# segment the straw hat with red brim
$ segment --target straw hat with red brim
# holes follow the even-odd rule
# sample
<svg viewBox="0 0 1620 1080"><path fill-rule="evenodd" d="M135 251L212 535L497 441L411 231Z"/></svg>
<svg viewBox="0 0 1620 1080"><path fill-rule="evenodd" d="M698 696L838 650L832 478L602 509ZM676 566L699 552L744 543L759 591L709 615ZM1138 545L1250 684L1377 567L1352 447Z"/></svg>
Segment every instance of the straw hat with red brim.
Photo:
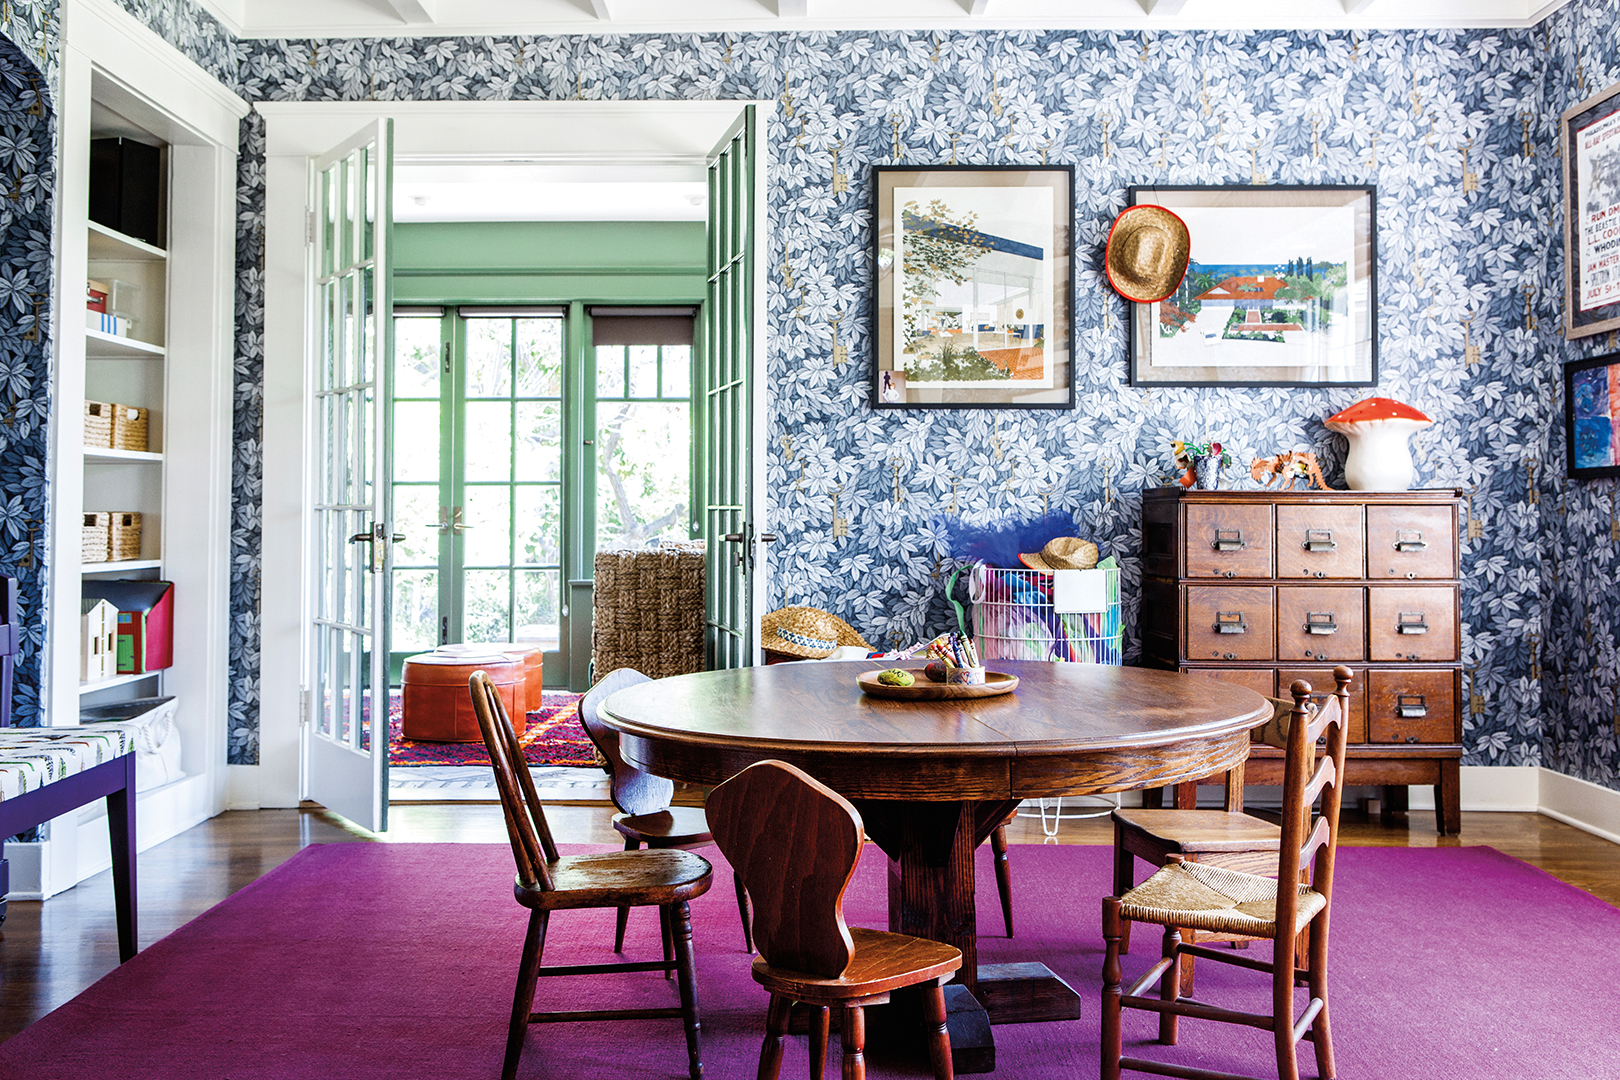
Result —
<svg viewBox="0 0 1620 1080"><path fill-rule="evenodd" d="M1190 232L1182 219L1162 206L1146 204L1127 208L1118 215L1111 229L1104 256L1105 270L1112 287L1128 300L1141 303L1157 303L1172 295L1180 285L1187 271L1190 258Z"/></svg>

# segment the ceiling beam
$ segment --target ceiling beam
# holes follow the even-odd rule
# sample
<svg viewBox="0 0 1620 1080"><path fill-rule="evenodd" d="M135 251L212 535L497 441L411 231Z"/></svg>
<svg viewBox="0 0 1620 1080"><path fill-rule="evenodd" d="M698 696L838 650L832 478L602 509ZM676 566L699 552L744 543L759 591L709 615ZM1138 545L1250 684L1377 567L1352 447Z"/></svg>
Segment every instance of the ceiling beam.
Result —
<svg viewBox="0 0 1620 1080"><path fill-rule="evenodd" d="M1347 16L1354 16L1360 14L1366 10L1376 0L1342 0L1342 5Z"/></svg>
<svg viewBox="0 0 1620 1080"><path fill-rule="evenodd" d="M1139 0L1145 14L1152 16L1173 17L1178 16L1186 4L1188 0Z"/></svg>
<svg viewBox="0 0 1620 1080"><path fill-rule="evenodd" d="M388 0L390 5L406 24L429 24L436 21L435 11L438 0Z"/></svg>
<svg viewBox="0 0 1620 1080"><path fill-rule="evenodd" d="M777 17L784 19L792 18L803 19L808 17L809 0L776 0Z"/></svg>

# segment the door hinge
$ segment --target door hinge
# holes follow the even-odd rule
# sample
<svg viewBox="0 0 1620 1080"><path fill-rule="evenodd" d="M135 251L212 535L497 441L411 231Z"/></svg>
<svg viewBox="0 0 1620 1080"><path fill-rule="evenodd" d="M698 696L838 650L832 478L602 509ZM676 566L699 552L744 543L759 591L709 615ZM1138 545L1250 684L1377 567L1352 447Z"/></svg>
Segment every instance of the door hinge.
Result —
<svg viewBox="0 0 1620 1080"><path fill-rule="evenodd" d="M447 341L443 343L442 355L443 353L442 368L442 373L449 376L452 372L452 364L451 343Z"/></svg>
<svg viewBox="0 0 1620 1080"><path fill-rule="evenodd" d="M306 245L313 245L315 238L315 214L313 210L306 211Z"/></svg>
<svg viewBox="0 0 1620 1080"><path fill-rule="evenodd" d="M299 694L299 726L308 726L310 718L309 716L312 691L307 688L301 688Z"/></svg>

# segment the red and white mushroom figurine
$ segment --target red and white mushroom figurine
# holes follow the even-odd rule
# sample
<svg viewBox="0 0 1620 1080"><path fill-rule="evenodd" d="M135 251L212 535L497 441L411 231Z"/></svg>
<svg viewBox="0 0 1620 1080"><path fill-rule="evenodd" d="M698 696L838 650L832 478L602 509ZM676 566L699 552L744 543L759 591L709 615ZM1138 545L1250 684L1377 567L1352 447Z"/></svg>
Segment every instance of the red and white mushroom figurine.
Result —
<svg viewBox="0 0 1620 1080"><path fill-rule="evenodd" d="M1416 476L1408 442L1410 435L1432 424L1432 420L1417 409L1389 398L1375 397L1359 402L1328 418L1324 423L1329 429L1344 434L1350 443L1345 466L1346 483L1351 490L1380 491L1404 491L1410 489Z"/></svg>

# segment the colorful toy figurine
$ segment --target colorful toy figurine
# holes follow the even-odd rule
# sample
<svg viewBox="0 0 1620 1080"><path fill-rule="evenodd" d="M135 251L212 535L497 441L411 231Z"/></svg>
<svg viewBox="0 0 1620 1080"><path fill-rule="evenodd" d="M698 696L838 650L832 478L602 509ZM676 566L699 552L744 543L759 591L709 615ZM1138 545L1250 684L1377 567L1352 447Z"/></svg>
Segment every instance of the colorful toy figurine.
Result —
<svg viewBox="0 0 1620 1080"><path fill-rule="evenodd" d="M1322 475L1314 452L1288 451L1269 458L1256 459L1251 465L1251 477L1269 488L1275 483L1279 490L1289 490L1302 481L1306 491L1314 487L1324 490L1331 490Z"/></svg>

